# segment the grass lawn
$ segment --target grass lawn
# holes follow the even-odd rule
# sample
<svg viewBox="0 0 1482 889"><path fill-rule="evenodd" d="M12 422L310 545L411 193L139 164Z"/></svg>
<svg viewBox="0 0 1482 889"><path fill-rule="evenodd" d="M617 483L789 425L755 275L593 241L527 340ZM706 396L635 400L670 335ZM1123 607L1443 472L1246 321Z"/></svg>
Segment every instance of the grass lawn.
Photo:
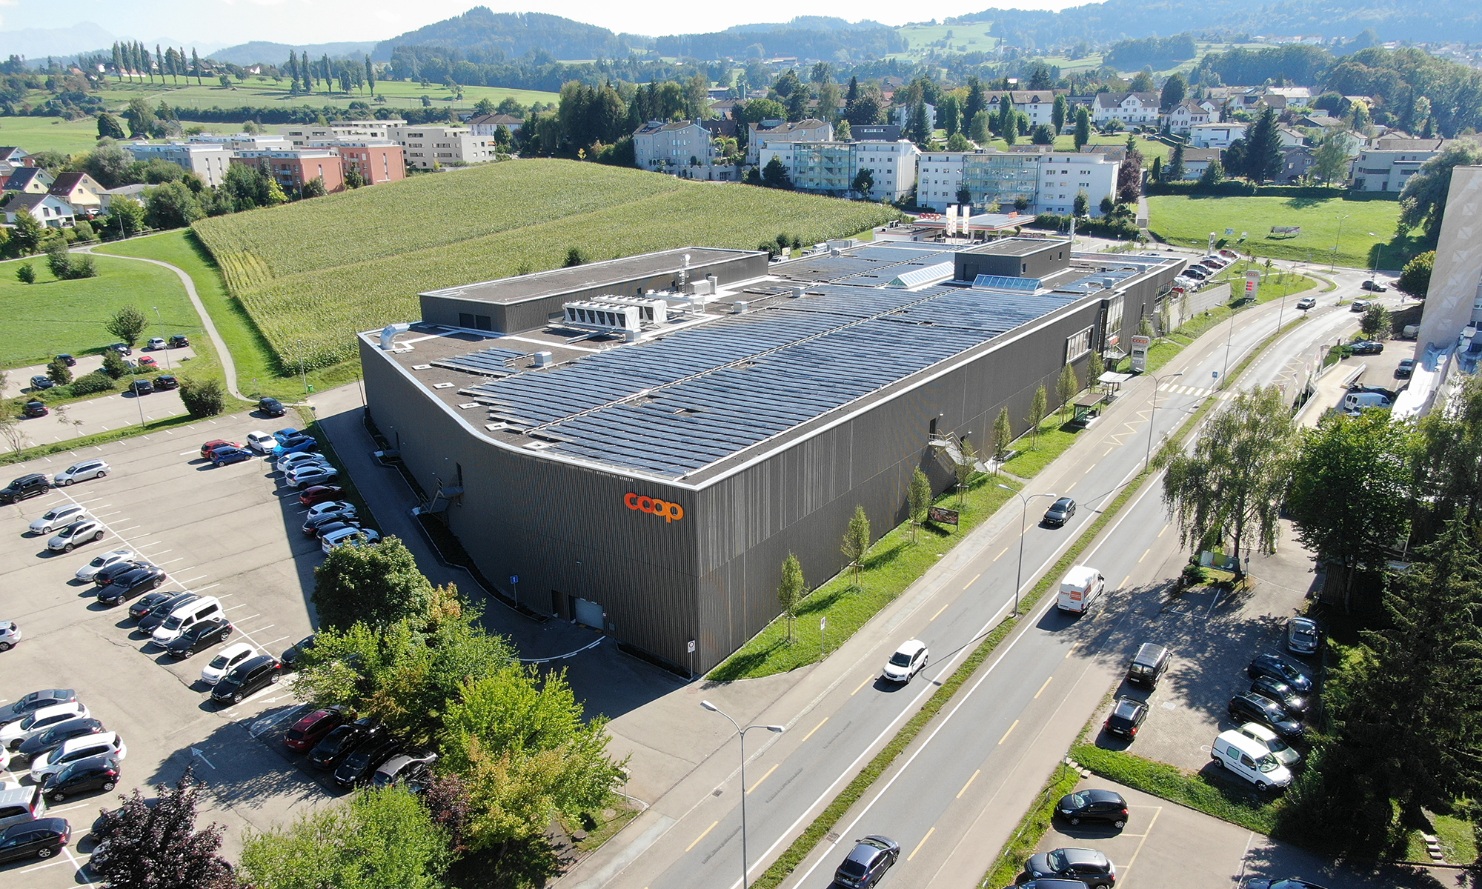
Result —
<svg viewBox="0 0 1482 889"><path fill-rule="evenodd" d="M526 107L536 102L551 103L559 100L558 93L495 87L465 86L461 101L444 85L396 81L377 81L374 90L291 96L287 88L287 78L277 81L265 76L249 77L227 89L211 79L199 85L181 80L179 85L109 81L99 94L112 110L122 109L133 98L144 97L152 107L163 101L176 108L188 109L229 108L244 106L275 108L311 107L317 109L328 107L345 109L353 102L365 102L372 108L423 108L422 96L427 96L434 107L449 107L468 114L481 99L487 98L497 105L505 98L512 97ZM385 104L375 102L375 96L385 97Z"/></svg>
<svg viewBox="0 0 1482 889"><path fill-rule="evenodd" d="M209 344L202 348L202 326L176 276L164 268L97 256L97 277L59 282L47 269L45 256L29 258L37 276L35 284L22 284L15 275L21 259L0 263L0 313L24 321L24 334L0 338L0 367L11 368L42 363L61 353L81 354L99 353L118 338L104 330L104 324L119 309L132 304L145 313L150 323L143 336L187 334L202 357L211 355Z"/></svg>
<svg viewBox="0 0 1482 889"><path fill-rule="evenodd" d="M1056 805L1063 796L1072 792L1080 780L1080 774L1061 763L1056 769L1019 824L1010 840L1002 849L994 865L979 882L979 886L994 887L1012 885L1022 870L1023 864L1034 852L1040 840L1051 825Z"/></svg>
<svg viewBox="0 0 1482 889"><path fill-rule="evenodd" d="M97 121L90 117L75 121L65 121L57 117L0 116L0 144L20 147L31 154L47 151L57 151L71 154L89 150L95 147L97 139Z"/></svg>
<svg viewBox="0 0 1482 889"><path fill-rule="evenodd" d="M1081 743L1072 747L1071 756L1080 764L1103 777L1269 836L1275 830L1280 801L1261 796L1256 790L1246 791L1229 782L1207 780L1200 774L1189 774L1171 765L1153 761L1128 753L1103 749L1091 744Z"/></svg>
<svg viewBox="0 0 1482 889"><path fill-rule="evenodd" d="M1382 269L1397 269L1418 251L1418 238L1396 239L1394 235L1400 209L1398 201L1377 200L1349 201L1339 196L1328 198L1248 197L1160 195L1148 198L1150 231L1172 244L1198 248L1207 247L1209 232L1228 239L1234 249L1258 256L1312 263L1316 268L1332 264L1337 243L1337 264L1367 269L1377 261ZM1272 226L1300 226L1301 232L1294 237L1271 235ZM1242 243L1236 243L1242 232L1249 237ZM1233 229L1234 235L1224 235L1225 229Z"/></svg>
<svg viewBox="0 0 1482 889"><path fill-rule="evenodd" d="M989 52L996 48L1000 40L991 36L993 23L984 21L949 24L911 24L896 28L897 32L909 42L909 49L903 53L893 54L893 57L913 57L923 55L931 51L942 52Z"/></svg>

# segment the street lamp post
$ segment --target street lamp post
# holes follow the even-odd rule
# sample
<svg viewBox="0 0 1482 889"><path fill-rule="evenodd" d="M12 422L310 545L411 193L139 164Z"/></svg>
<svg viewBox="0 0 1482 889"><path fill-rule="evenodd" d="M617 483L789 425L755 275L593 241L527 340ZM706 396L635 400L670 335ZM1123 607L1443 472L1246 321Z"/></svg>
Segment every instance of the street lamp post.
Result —
<svg viewBox="0 0 1482 889"><path fill-rule="evenodd" d="M1013 615L1018 616L1020 604L1020 592L1022 584L1022 572L1023 550L1028 501L1038 497L1057 497L1052 493L1044 493L1034 494L1027 497L1020 492L1006 485L999 483L997 486L1012 493L1021 500L1021 529L1016 570L1016 584L1014 590L1014 604Z"/></svg>
<svg viewBox="0 0 1482 889"><path fill-rule="evenodd" d="M158 306L154 306L154 308L162 330L163 328L163 324L162 315ZM167 365L167 370L172 370L168 346L166 347L165 354Z"/></svg>
<svg viewBox="0 0 1482 889"><path fill-rule="evenodd" d="M1182 376L1183 371L1162 376L1151 375L1155 382L1155 387L1152 394L1152 402L1147 449L1145 459L1144 472L1150 464L1151 447L1154 435L1158 391L1162 381L1165 377L1169 379Z"/></svg>
<svg viewBox="0 0 1482 889"><path fill-rule="evenodd" d="M1330 265L1330 272L1335 271L1336 265L1336 258L1339 248L1343 223L1348 218L1349 214L1343 214L1338 217L1338 225L1332 257L1332 261Z"/></svg>
<svg viewBox="0 0 1482 889"><path fill-rule="evenodd" d="M731 723L740 742L741 762L740 780L741 814L742 869L743 873L742 889L747 889L748 885L746 810L746 795L747 791L745 775L746 758L745 749L745 733L752 729L762 729L779 734L785 730L785 726L765 724L753 724L742 727L731 717L709 701L702 700L701 705L704 709L717 713Z"/></svg>

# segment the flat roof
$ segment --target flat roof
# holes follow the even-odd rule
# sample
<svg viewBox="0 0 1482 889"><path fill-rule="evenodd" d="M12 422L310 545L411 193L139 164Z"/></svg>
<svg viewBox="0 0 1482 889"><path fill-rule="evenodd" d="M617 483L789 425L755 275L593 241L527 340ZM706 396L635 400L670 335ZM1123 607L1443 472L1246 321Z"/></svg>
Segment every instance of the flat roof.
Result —
<svg viewBox="0 0 1482 889"><path fill-rule="evenodd" d="M690 256L690 266L754 254L756 251L687 247L513 277L463 285L426 292L419 295L457 298L493 304L513 304L606 284L618 280L668 273L685 267L685 254Z"/></svg>

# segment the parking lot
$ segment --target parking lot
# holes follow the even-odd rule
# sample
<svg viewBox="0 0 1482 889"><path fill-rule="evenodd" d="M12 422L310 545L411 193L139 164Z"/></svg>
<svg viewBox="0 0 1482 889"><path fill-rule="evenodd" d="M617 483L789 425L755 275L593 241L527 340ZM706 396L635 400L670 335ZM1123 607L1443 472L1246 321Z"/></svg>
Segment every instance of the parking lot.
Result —
<svg viewBox="0 0 1482 889"><path fill-rule="evenodd" d="M266 829L334 796L280 746L279 736L300 709L287 682L271 685L234 707L217 709L199 678L212 652L177 661L134 631L125 607L106 608L95 601L95 585L74 579L75 570L105 551L128 546L169 572L163 591L188 591L219 597L235 629L231 637L275 656L311 631L312 571L322 560L318 542L300 532L303 510L266 461L259 459L215 468L199 457L200 444L211 439L243 440L250 429L275 430L284 422L239 415L13 467L5 479L31 472L54 473L81 458L103 458L112 466L110 474L0 508L0 619L16 621L25 635L17 647L0 655L0 699L13 700L36 689L75 688L79 699L128 745L119 790L69 800L51 810L72 822L74 838L67 854L46 862L0 865L0 873L27 886L62 886L88 882L86 872L77 874L91 846L81 840L100 808L116 806L118 793L176 781L190 763L207 786L199 822L217 821L227 827L225 853L236 855L244 828ZM47 552L46 537L29 535L28 524L50 507L69 502L83 505L109 528L104 538L68 554Z"/></svg>

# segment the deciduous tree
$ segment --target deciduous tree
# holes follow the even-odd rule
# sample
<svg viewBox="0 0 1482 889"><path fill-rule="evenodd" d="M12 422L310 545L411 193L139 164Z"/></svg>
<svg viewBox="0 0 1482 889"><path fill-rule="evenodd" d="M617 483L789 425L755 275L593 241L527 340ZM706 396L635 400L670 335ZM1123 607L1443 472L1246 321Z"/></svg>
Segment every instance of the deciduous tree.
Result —
<svg viewBox="0 0 1482 889"><path fill-rule="evenodd" d="M1037 449L1037 442L1040 430L1040 425L1049 414L1047 390L1042 383L1037 388L1032 399L1028 421L1032 430L1034 445Z"/></svg>
<svg viewBox="0 0 1482 889"><path fill-rule="evenodd" d="M1396 283L1396 289L1417 299L1424 299L1427 295L1435 258L1435 251L1426 251L1414 257L1406 263Z"/></svg>
<svg viewBox="0 0 1482 889"><path fill-rule="evenodd" d="M781 575L777 592L778 601L788 622L788 642L793 640L793 622L796 606L802 594L804 583L804 578L800 563L795 554L790 552L781 567Z"/></svg>
<svg viewBox="0 0 1482 889"><path fill-rule="evenodd" d="M174 787L161 786L155 806L148 806L137 789L121 808L106 812L101 832L106 844L97 848L88 866L96 877L119 889L228 889L235 886L228 863L217 854L222 844L223 827L214 823L196 830L198 786L189 766Z"/></svg>
<svg viewBox="0 0 1482 889"><path fill-rule="evenodd" d="M930 480L918 466L913 472L909 488L908 506L912 525L912 542L916 541L917 528L925 519L932 502L932 491Z"/></svg>
<svg viewBox="0 0 1482 889"><path fill-rule="evenodd" d="M858 585L863 559L869 549L871 538L870 521L862 506L857 506L849 521L841 542L841 551L848 560L848 565L853 569L855 586Z"/></svg>
<svg viewBox="0 0 1482 889"><path fill-rule="evenodd" d="M1081 387L1071 364L1065 365L1057 382L1057 394L1060 405L1060 410L1063 415L1068 415L1071 408L1072 401Z"/></svg>
<svg viewBox="0 0 1482 889"><path fill-rule="evenodd" d="M1001 410L995 422L992 435L991 448L995 462L995 471L1005 460L1012 437L1011 419L1006 405Z"/></svg>
<svg viewBox="0 0 1482 889"><path fill-rule="evenodd" d="M190 416L199 418L219 415L224 411L226 399L225 389L221 381L213 377L200 379L192 377L181 377L179 389L180 397ZM108 361L105 355L105 368Z"/></svg>
<svg viewBox="0 0 1482 889"><path fill-rule="evenodd" d="M110 334L131 347L137 345L143 333L148 327L150 322L145 314L135 306L128 305L121 308L112 315L105 324L105 330Z"/></svg>
<svg viewBox="0 0 1482 889"><path fill-rule="evenodd" d="M960 459L953 466L958 494L958 502L960 507L966 492L977 472L977 465L979 456L977 450L968 439L964 438L960 441Z"/></svg>
<svg viewBox="0 0 1482 889"><path fill-rule="evenodd" d="M73 375L71 369L61 358L55 358L47 364L47 376L58 386L71 384Z"/></svg>
<svg viewBox="0 0 1482 889"><path fill-rule="evenodd" d="M1400 221L1411 228L1422 228L1431 244L1439 237L1454 167L1461 165L1473 166L1482 163L1482 146L1466 140L1457 140L1450 143L1438 154L1425 161L1406 182L1401 192L1401 212Z"/></svg>
<svg viewBox="0 0 1482 889"><path fill-rule="evenodd" d="M1382 340L1388 338L1392 330L1392 324L1390 312L1385 306L1374 302L1365 311L1360 321L1360 330L1371 339Z"/></svg>
<svg viewBox="0 0 1482 889"><path fill-rule="evenodd" d="M426 614L433 597L433 585L417 568L414 557L398 538L389 537L377 545L337 547L315 571L315 586L312 597L321 625L342 629L360 621L373 626L386 626L408 618Z"/></svg>

